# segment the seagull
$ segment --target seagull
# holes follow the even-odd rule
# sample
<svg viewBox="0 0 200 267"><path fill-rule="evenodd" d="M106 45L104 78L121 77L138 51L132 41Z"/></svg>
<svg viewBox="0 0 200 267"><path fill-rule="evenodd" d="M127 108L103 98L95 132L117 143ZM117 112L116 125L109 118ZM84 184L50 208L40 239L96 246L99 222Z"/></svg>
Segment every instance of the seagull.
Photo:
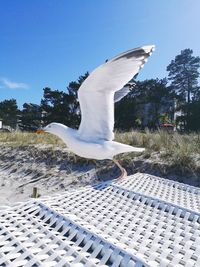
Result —
<svg viewBox="0 0 200 267"><path fill-rule="evenodd" d="M138 73L154 50L156 46L152 45L149 45L129 50L105 62L94 70L81 85L78 91L78 99L80 104L81 114L81 122L78 130L71 128L59 123L53 122L43 128L44 131L58 136L67 146L71 152L81 157L98 160L103 160L107 159L112 160L119 168L122 174L117 178L120 179L128 174L126 171L114 157L119 154L127 152L142 152L146 149L131 146L114 141L114 103L119 101L128 94L133 86L134 85L128 82Z"/></svg>

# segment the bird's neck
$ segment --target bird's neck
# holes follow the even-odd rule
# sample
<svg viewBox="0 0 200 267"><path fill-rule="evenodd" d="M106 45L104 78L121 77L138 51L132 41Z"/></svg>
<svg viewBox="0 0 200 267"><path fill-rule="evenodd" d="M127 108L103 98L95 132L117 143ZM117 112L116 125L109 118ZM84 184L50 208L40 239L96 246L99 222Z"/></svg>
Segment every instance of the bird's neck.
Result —
<svg viewBox="0 0 200 267"><path fill-rule="evenodd" d="M60 138L66 143L70 143L70 141L72 137L73 133L75 130L71 128L64 125L60 125L60 126L56 132L55 134Z"/></svg>

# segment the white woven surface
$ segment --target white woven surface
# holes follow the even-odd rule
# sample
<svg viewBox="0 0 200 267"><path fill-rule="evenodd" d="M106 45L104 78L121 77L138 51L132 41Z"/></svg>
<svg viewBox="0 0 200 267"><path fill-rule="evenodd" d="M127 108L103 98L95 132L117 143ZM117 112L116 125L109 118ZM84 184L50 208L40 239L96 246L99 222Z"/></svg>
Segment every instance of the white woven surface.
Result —
<svg viewBox="0 0 200 267"><path fill-rule="evenodd" d="M185 267L200 266L200 222L199 189L153 176L138 173L123 180L108 182L74 191L34 200L9 208L0 211L0 266L23 266L27 267L48 266L88 266L137 267L147 266L176 267Z"/></svg>

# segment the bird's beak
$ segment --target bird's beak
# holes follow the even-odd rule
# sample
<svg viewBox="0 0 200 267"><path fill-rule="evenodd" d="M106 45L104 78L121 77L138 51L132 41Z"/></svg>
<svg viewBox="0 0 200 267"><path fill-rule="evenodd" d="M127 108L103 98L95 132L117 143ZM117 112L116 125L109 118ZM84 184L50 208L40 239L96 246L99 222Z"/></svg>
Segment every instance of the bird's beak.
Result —
<svg viewBox="0 0 200 267"><path fill-rule="evenodd" d="M38 134L44 134L45 132L45 128L41 128L43 129L39 129L35 132Z"/></svg>

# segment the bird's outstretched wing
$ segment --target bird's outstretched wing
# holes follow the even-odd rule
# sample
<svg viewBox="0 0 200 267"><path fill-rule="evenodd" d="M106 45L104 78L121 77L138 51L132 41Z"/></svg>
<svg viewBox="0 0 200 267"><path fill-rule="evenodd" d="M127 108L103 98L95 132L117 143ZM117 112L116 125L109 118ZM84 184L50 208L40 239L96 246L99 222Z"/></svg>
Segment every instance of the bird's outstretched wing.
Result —
<svg viewBox="0 0 200 267"><path fill-rule="evenodd" d="M127 95L130 91L136 84L137 83L127 83L123 88L115 92L114 97L114 102L118 102L119 101Z"/></svg>
<svg viewBox="0 0 200 267"><path fill-rule="evenodd" d="M106 140L112 140L114 137L113 131L114 123L114 95L119 89L123 90L118 94L123 97L125 92L121 92L126 89L122 87L135 76L143 66L147 59L154 50L154 45L145 46L127 51L113 58L94 70L83 83L79 89L78 94L81 110L81 123L78 130L79 138L90 141L98 141L99 139Z"/></svg>

